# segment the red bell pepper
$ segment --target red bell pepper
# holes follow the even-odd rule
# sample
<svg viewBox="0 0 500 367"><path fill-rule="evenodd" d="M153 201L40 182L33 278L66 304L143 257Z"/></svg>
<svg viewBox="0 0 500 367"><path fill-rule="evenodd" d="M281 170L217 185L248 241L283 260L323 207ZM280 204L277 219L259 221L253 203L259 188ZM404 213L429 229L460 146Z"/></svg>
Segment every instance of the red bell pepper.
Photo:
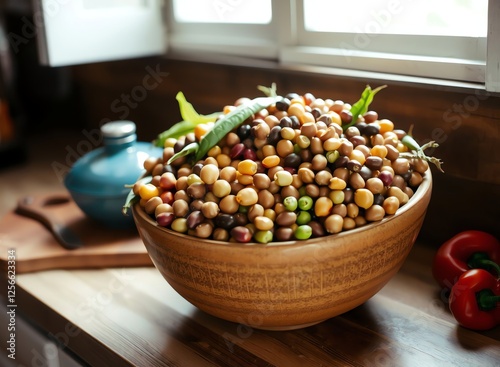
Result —
<svg viewBox="0 0 500 367"><path fill-rule="evenodd" d="M474 230L469 230L459 233L444 243L438 250L434 258L432 269L434 278L442 288L451 289L453 285L463 273L471 269L481 268L489 271L496 275L500 275L500 241L490 234L482 231Z"/></svg>
<svg viewBox="0 0 500 367"><path fill-rule="evenodd" d="M475 330L488 330L500 324L500 279L483 269L473 269L464 273L458 280L452 288L449 301L450 310L459 324L467 328Z"/></svg>

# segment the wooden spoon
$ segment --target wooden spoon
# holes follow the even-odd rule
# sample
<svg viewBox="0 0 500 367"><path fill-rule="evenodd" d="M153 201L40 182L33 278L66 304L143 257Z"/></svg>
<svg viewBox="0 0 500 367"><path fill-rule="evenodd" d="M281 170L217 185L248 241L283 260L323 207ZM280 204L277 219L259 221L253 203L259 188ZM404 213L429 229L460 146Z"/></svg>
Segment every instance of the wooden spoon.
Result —
<svg viewBox="0 0 500 367"><path fill-rule="evenodd" d="M27 196L19 200L16 210L16 213L36 220L43 224L48 229L51 231L55 238L61 245L63 247L70 250L80 248L83 244L80 238L68 227L60 223L58 219L48 210L45 208L55 205L66 204L69 200L69 198L65 196L56 196L43 199L31 196Z"/></svg>

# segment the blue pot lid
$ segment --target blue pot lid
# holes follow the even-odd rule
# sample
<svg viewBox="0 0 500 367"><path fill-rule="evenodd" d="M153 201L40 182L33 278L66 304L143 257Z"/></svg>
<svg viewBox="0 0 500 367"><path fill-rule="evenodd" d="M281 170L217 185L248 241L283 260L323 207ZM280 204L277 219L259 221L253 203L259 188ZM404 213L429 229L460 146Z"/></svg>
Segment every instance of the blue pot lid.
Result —
<svg viewBox="0 0 500 367"><path fill-rule="evenodd" d="M161 157L163 150L150 143L136 141L136 128L134 123L130 121L114 121L100 127L104 145L86 154L76 161L64 180L64 184L69 191L95 196L106 197L126 196L130 190L126 185L133 185L144 172L143 163L149 156Z"/></svg>

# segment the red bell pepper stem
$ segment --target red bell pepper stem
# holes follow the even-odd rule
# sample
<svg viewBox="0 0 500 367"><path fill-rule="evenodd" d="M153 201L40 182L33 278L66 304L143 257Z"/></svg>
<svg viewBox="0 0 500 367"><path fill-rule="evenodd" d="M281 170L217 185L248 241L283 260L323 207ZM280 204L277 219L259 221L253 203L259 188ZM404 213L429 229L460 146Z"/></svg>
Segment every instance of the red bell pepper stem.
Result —
<svg viewBox="0 0 500 367"><path fill-rule="evenodd" d="M482 252L478 252L473 254L472 255L467 262L468 265L470 269L480 268L483 269L487 270L491 269L493 273L493 270L499 277L500 275L500 265L495 262L491 260L487 254Z"/></svg>
<svg viewBox="0 0 500 367"><path fill-rule="evenodd" d="M452 288L449 301L450 310L459 324L467 328L475 330L487 330L492 328L500 323L500 280L495 277L490 273L483 269L473 269L464 273L458 280Z"/></svg>
<svg viewBox="0 0 500 367"><path fill-rule="evenodd" d="M500 301L500 295L496 296L494 295L492 291L488 289L484 289L477 293L476 294L476 298L479 308L486 311L491 310L497 307L497 305Z"/></svg>
<svg viewBox="0 0 500 367"><path fill-rule="evenodd" d="M490 234L482 231L472 230L468 230L457 234L444 243L438 250L435 256L432 269L434 277L441 287L450 289L462 274L472 268L482 268L500 275L498 263L500 263L500 241Z"/></svg>

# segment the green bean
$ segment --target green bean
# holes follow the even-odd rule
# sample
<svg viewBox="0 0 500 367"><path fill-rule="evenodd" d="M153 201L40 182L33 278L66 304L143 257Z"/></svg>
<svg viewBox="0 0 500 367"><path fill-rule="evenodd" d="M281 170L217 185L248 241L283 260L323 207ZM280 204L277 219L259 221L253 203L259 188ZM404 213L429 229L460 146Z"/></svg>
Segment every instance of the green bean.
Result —
<svg viewBox="0 0 500 367"><path fill-rule="evenodd" d="M229 132L240 125L241 123L254 114L268 107L277 101L281 97L259 97L237 107L232 111L217 121L216 121L214 126L200 141L199 148L195 154L194 162L199 160L207 153L209 149L215 145Z"/></svg>
<svg viewBox="0 0 500 367"><path fill-rule="evenodd" d="M199 150L199 145L197 142L193 142L184 147L182 150L172 156L167 162L167 164L170 164L177 159L195 153Z"/></svg>
<svg viewBox="0 0 500 367"><path fill-rule="evenodd" d="M273 84L273 87L265 91L271 96L265 97L259 97L242 104L237 107L233 110L216 121L212 129L201 139L199 143L192 143L187 146L170 158L169 163L180 157L194 154L194 162L198 161L229 132L238 126L254 114L270 106L281 98L275 94L275 87Z"/></svg>

